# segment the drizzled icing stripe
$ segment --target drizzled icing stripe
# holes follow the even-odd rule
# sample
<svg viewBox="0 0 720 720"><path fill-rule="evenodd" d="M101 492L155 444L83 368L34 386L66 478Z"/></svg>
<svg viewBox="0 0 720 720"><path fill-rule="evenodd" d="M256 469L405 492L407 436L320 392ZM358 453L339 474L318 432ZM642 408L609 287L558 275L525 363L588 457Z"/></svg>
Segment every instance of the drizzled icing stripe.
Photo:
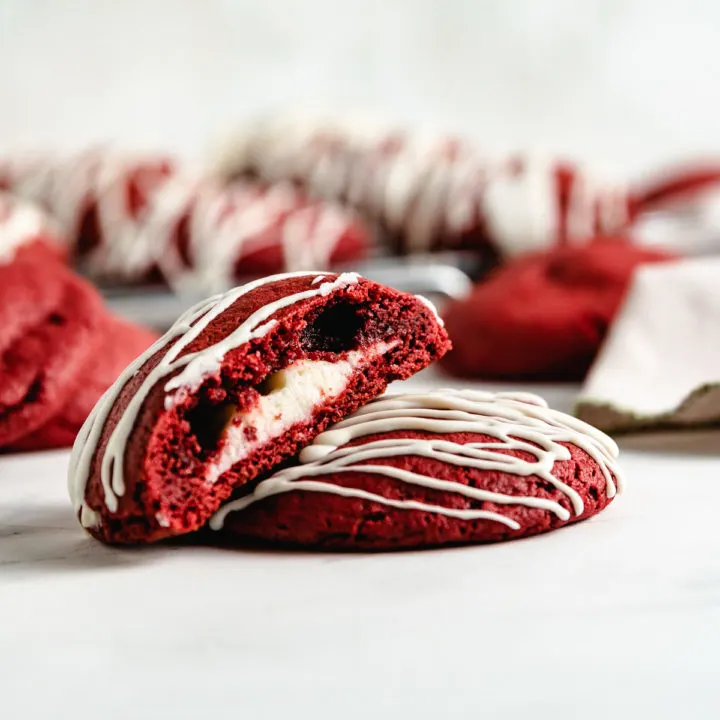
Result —
<svg viewBox="0 0 720 720"><path fill-rule="evenodd" d="M239 260L264 248L279 246L282 253L282 264L290 271L329 266L332 255L343 236L351 227L351 217L332 206L305 202L297 190L286 183L279 183L266 189L247 183L237 183L223 188L207 181L200 182L178 177L169 181L155 197L142 223L139 236L131 240L137 248L141 267L157 265L168 283L176 290L203 288L223 288L232 283ZM187 217L189 267L185 263L175 236L183 217Z"/></svg>
<svg viewBox="0 0 720 720"><path fill-rule="evenodd" d="M343 199L402 235L409 251L424 252L436 242L447 245L457 236L481 227L489 232L491 241L507 255L550 247L559 241L584 242L598 231L606 234L620 231L630 223L628 189L594 185L580 167L573 169L565 203L561 203L557 174L563 165L553 160L535 159L519 163L513 159L491 159L456 138L426 138L390 131L355 132L352 127L319 122L314 125L279 122L251 126L230 146L220 169L228 174L252 170L268 181L300 179L314 196L329 199Z"/></svg>
<svg viewBox="0 0 720 720"><path fill-rule="evenodd" d="M289 295L267 304L256 311L226 337L202 350L182 355L183 351L217 318L241 297L264 285L295 277L318 276L318 271L279 274L252 282L221 295L214 296L192 307L151 347L131 364L101 398L80 430L72 451L68 476L68 486L73 505L85 527L97 526L100 515L85 504L85 495L92 460L108 416L125 385L154 354L164 349L165 354L136 391L112 431L102 458L100 474L105 504L111 513L118 509L118 500L125 492L124 459L127 440L134 426L141 407L151 389L163 378L178 370L182 371L166 383L164 388L168 395L165 402L168 407L194 389L219 368L226 353L253 339L264 336L277 322L270 317L279 310L315 296L326 296L336 290L356 283L360 276L356 273L345 273L333 276L307 290Z"/></svg>
<svg viewBox="0 0 720 720"><path fill-rule="evenodd" d="M240 511L265 498L293 491L321 492L366 500L401 509L416 510L467 520L485 519L502 523L513 529L521 528L516 521L499 513L480 509L456 509L410 500L391 499L359 488L341 486L315 478L350 472L384 476L420 487L459 494L472 500L543 509L553 513L562 520L570 520L571 513L557 501L526 495L512 495L476 488L383 464L384 459L401 456L423 457L462 467L513 474L519 477L535 476L549 483L567 497L576 517L583 513L584 505L581 495L553 474L554 463L572 458L566 443L584 450L598 465L605 479L607 498L614 498L621 477L615 462L619 451L613 440L595 428L575 418L548 408L543 398L527 393L494 393L466 390L440 390L424 394L386 395L372 402L316 438L300 455L300 465L283 470L258 484L252 494L227 503L211 519L210 528L221 529L229 513ZM347 443L365 436L406 430L424 431L438 434L438 439L393 438L379 439L349 447ZM495 440L485 442L457 443L442 439L442 435L462 432L486 435ZM532 460L507 454L512 450L528 453Z"/></svg>
<svg viewBox="0 0 720 720"><path fill-rule="evenodd" d="M156 268L174 290L223 289L231 285L241 260L266 248L279 247L284 268L291 272L316 267L327 268L335 249L347 233L358 227L355 216L329 204L309 201L304 194L288 183L278 183L268 188L252 182L239 182L224 186L203 177L180 173L165 160L116 156L109 152L91 151L64 161L30 162L0 167L0 184L5 184L14 192L43 206L57 218L65 233L76 246L82 232L82 217L91 204L95 208L100 242L85 257L89 274L124 280L139 280ZM187 262L180 248L179 229L184 220L187 233ZM136 188L143 206L134 208L128 200L128 188Z"/></svg>

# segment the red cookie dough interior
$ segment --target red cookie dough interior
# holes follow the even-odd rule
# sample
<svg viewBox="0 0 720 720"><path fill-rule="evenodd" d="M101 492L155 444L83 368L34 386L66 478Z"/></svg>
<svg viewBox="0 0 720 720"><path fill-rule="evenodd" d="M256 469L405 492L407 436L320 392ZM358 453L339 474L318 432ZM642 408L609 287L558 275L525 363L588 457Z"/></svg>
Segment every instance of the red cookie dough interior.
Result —
<svg viewBox="0 0 720 720"><path fill-rule="evenodd" d="M234 490L291 458L317 434L383 391L389 382L411 376L445 351L450 343L432 310L416 298L362 280L332 293L307 300L272 316L275 321L270 331L225 353L216 372L201 378L199 388L177 371L156 384L145 401L127 443L125 458L125 490L116 509L107 513L104 490L98 477L99 463L96 456L86 495L87 504L101 517L90 532L110 542L150 541L200 528ZM207 327L212 341L202 335L187 347L188 354L221 342L262 303L254 296L242 297ZM161 360L162 350L145 363L143 370L129 381L117 404L126 407L147 373ZM292 279L282 295L311 288L312 277ZM98 449L105 451L113 423L111 417Z"/></svg>

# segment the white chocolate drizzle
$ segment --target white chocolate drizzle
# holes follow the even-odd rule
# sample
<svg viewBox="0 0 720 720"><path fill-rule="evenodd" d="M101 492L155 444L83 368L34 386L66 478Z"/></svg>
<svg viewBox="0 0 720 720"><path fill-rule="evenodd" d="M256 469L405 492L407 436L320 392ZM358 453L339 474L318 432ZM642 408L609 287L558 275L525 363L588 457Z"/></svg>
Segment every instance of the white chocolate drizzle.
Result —
<svg viewBox="0 0 720 720"><path fill-rule="evenodd" d="M436 245L449 246L465 233L484 229L490 241L506 256L548 248L563 240L572 243L586 242L597 233L612 234L623 230L630 223L627 188L593 186L581 168L573 170L566 207L561 207L556 178L559 162L537 158L519 163L513 159L486 157L469 144L454 138L423 138L393 131L357 132L349 126L319 122L314 125L281 121L253 124L229 143L218 170L230 176L250 170L271 182L292 179L302 181L312 195L329 200L343 200L402 237L409 252L426 252Z"/></svg>
<svg viewBox="0 0 720 720"><path fill-rule="evenodd" d="M278 264L288 271L328 268L335 248L347 233L360 231L357 219L352 213L327 203L308 200L305 194L286 182L267 187L248 181L223 185L201 176L188 175L170 167L165 159L124 157L96 150L61 161L6 163L0 170L0 185L6 186L13 192L42 206L57 219L63 231L75 245L80 241L83 216L91 204L95 207L100 242L84 257L88 273L96 278L135 282L141 280L157 269L172 288L179 291L206 292L224 291L233 285L238 265L242 273L242 261L257 253L278 247ZM188 236L186 259L179 248L179 228L184 221ZM142 203L133 207L128 196L131 187L137 188Z"/></svg>
<svg viewBox="0 0 720 720"><path fill-rule="evenodd" d="M170 181L153 203L143 223L139 237L134 243L147 254L141 256L144 267L157 265L170 286L179 291L220 290L232 285L238 262L244 258L272 247L279 246L282 266L289 271L329 267L334 250L353 224L351 216L330 205L305 201L296 189L285 183L277 183L266 189L243 181L225 187L205 181L201 183L178 177ZM187 252L189 264L184 261L175 235L183 217L187 217Z"/></svg>
<svg viewBox="0 0 720 720"><path fill-rule="evenodd" d="M258 309L227 336L199 351L181 354L217 318L241 297L264 285L295 277L318 276L317 271L280 274L255 281L208 299L191 308L151 347L130 364L97 403L79 432L73 447L68 474L68 487L74 508L85 527L97 526L99 514L86 505L85 496L92 461L108 417L123 389L153 355L164 350L161 360L148 374L133 395L109 436L101 461L100 475L106 508L111 512L117 512L119 498L125 494L124 467L126 445L142 405L151 390L168 375L180 371L165 383L165 407L170 408L200 386L204 380L217 372L227 352L267 333L277 322L271 318L279 310L316 296L326 296L340 289L356 283L359 277L355 272L328 276L325 281L304 291L285 296Z"/></svg>
<svg viewBox="0 0 720 720"><path fill-rule="evenodd" d="M549 408L540 397L525 393L493 393L468 390L440 390L422 394L388 394L372 402L316 438L300 455L300 464L280 471L257 485L252 493L225 504L211 519L210 528L221 529L228 514L241 511L264 498L295 491L320 492L361 499L395 508L433 513L464 520L489 520L502 523L514 530L521 528L515 520L500 513L481 509L457 509L411 500L393 499L358 488L337 485L325 479L330 475L349 472L383 476L423 488L459 494L472 501L537 508L553 513L562 520L570 520L571 512L557 501L534 496L506 494L445 480L384 464L386 459L401 456L429 458L463 468L502 472L520 477L535 477L550 484L566 496L576 517L584 512L584 504L580 494L553 474L555 463L572 458L567 444L581 448L596 462L604 478L607 499L614 497L621 477L615 461L619 450L613 440L600 431L577 419ZM347 443L365 436L388 433L396 431L420 431L437 434L438 439L382 438L348 447ZM492 437L492 441L460 443L445 440L442 436L453 433L473 433ZM531 459L510 455L509 451L527 453Z"/></svg>

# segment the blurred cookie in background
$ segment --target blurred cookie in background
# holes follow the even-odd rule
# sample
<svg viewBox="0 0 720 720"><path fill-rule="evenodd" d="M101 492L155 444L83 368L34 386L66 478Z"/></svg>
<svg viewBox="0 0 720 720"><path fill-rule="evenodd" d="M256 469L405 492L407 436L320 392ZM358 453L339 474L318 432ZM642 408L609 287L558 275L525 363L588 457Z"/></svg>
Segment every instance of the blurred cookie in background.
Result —
<svg viewBox="0 0 720 720"><path fill-rule="evenodd" d="M226 290L242 278L303 269L326 269L366 257L374 241L372 233L352 210L309 198L306 193L289 183L262 183L250 180L229 184L219 183L162 155L130 155L102 148L63 158L28 158L0 163L0 187L45 208L65 236L70 259L84 274L100 284L140 286L168 285L173 291L206 293Z"/></svg>
<svg viewBox="0 0 720 720"><path fill-rule="evenodd" d="M471 249L504 260L529 252L540 251L561 244L583 242L597 235L612 235L624 231L632 221L635 210L632 196L625 186L599 181L580 165L562 160L537 156L492 156L464 138L362 125L348 121L278 117L250 123L224 140L216 152L214 170L223 178L256 177L269 182L288 181L298 184L314 197L341 202L354 209L382 230L387 247L402 253L424 253L450 249Z"/></svg>
<svg viewBox="0 0 720 720"><path fill-rule="evenodd" d="M454 347L442 360L442 366L453 375L482 379L545 380L565 381L582 379L590 367L619 308L636 268L649 263L662 263L674 260L676 256L666 251L642 248L622 239L603 239L575 247L564 247L520 258L492 272L486 280L477 284L468 298L450 303L443 309L443 316Z"/></svg>

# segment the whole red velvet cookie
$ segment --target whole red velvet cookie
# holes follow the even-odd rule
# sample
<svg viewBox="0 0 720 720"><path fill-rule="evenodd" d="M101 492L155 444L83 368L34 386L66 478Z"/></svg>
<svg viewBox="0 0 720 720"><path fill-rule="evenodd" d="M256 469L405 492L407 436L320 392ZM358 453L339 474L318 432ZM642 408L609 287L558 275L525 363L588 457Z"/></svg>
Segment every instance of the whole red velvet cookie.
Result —
<svg viewBox="0 0 720 720"><path fill-rule="evenodd" d="M389 395L370 403L317 438L300 453L300 464L280 470L222 507L210 522L210 528L220 532L219 540L253 539L322 548L384 550L507 540L544 532L588 518L606 507L615 495L621 478L615 462L618 448L609 437L581 421L548 408L539 397L520 393L493 394L484 392L443 390L421 395Z"/></svg>
<svg viewBox="0 0 720 720"><path fill-rule="evenodd" d="M96 406L77 437L69 469L69 484L75 509L90 534L109 543L147 542L197 530L211 517L234 490L291 457L319 433L382 392L390 381L406 378L443 354L449 346L446 333L428 301L365 280L356 274L292 273L258 280L206 301L189 310L157 343L130 365Z"/></svg>
<svg viewBox="0 0 720 720"><path fill-rule="evenodd" d="M488 279L477 284L470 296L447 306L443 314L454 348L443 360L443 366L454 375L492 379L544 379L567 380L583 378L590 366L621 303L635 268L644 263L675 259L671 253L634 246L628 242L607 239L576 247L565 247L521 258L495 271Z"/></svg>
<svg viewBox="0 0 720 720"><path fill-rule="evenodd" d="M24 436L9 447L9 451L29 451L71 446L83 424L100 397L112 384L130 361L149 348L157 338L157 334L109 314L103 320L93 344L94 350L82 366L78 368L78 373L67 403L59 411L36 430Z"/></svg>
<svg viewBox="0 0 720 720"><path fill-rule="evenodd" d="M34 431L67 404L77 385L79 373L97 350L96 340L103 317L101 298L93 287L55 261L40 262L35 258L20 258L0 267L0 447L6 446Z"/></svg>

